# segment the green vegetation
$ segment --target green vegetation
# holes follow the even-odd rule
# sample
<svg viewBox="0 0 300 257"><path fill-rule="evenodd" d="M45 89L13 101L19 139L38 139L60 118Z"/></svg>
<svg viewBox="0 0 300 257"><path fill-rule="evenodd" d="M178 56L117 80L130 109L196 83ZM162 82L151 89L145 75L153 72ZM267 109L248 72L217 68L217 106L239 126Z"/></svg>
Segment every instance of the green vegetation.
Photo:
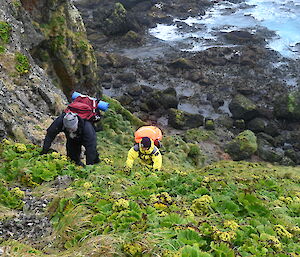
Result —
<svg viewBox="0 0 300 257"><path fill-rule="evenodd" d="M199 128L193 128L195 129L190 129L186 131L184 137L185 141L190 142L211 141L215 141L216 139L215 133L212 131L207 130Z"/></svg>
<svg viewBox="0 0 300 257"><path fill-rule="evenodd" d="M11 25L6 22L0 21L0 54L5 52L5 45L8 44L10 39Z"/></svg>
<svg viewBox="0 0 300 257"><path fill-rule="evenodd" d="M31 67L28 59L27 56L26 56L21 53L17 52L15 55L16 64L15 67L18 73L22 75L25 74L29 73Z"/></svg>
<svg viewBox="0 0 300 257"><path fill-rule="evenodd" d="M6 140L0 146L0 166L1 192L5 192L6 200L0 200L0 204L13 209L19 207L18 202L23 198L23 193L18 187L31 187L35 195L47 197L57 175L69 175L73 182L65 189L58 190L47 210L54 229L50 245L36 245L36 250L27 243L10 240L0 243L0 247L5 245L12 256L124 256L201 257L260 256L277 257L300 256L300 168L274 166L262 163L223 161L202 167L193 162L202 154L196 142L185 143L180 136L165 136L163 140L164 148L164 169L157 173L136 163L130 176L122 172L128 149L133 143L133 132L141 122L119 105L117 101L109 100L112 104L103 121L103 131L98 132L99 150L101 154L101 163L93 166L77 167L64 156L55 153L39 156L40 147L29 144L14 143Z"/></svg>
<svg viewBox="0 0 300 257"><path fill-rule="evenodd" d="M12 3L15 8L20 8L22 6L22 2L21 4L20 0L15 0L13 1L12 2Z"/></svg>
<svg viewBox="0 0 300 257"><path fill-rule="evenodd" d="M5 44L9 43L10 37L11 25L6 22L0 21L0 43Z"/></svg>

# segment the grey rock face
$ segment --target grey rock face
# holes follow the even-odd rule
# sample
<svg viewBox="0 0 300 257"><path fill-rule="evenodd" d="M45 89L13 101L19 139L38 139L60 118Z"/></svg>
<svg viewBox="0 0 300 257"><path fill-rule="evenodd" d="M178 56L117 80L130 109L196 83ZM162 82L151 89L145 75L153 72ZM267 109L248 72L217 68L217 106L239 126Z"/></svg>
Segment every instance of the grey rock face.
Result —
<svg viewBox="0 0 300 257"><path fill-rule="evenodd" d="M26 192L26 196L24 199L24 205L23 210L19 212L16 216L11 219L0 221L0 237L5 240L10 239L24 239L35 240L50 234L52 230L52 226L51 226L50 221L43 213L45 209L49 202L49 200L45 199L41 199L31 196L30 192Z"/></svg>
<svg viewBox="0 0 300 257"><path fill-rule="evenodd" d="M43 36L33 27L31 18L22 7L17 7L8 1L1 1L0 6L0 21L8 23L11 28L8 42L4 44L5 51L1 54L0 63L1 70L0 75L0 99L1 103L0 110L0 124L1 136L11 136L21 141L32 141L36 143L40 142L44 135L44 130L51 120L51 115L55 115L61 111L65 98L61 91L54 85L45 73L34 61L29 50L43 39ZM30 67L28 72L18 72L16 68L18 64L17 59L18 55L25 59L27 59Z"/></svg>
<svg viewBox="0 0 300 257"><path fill-rule="evenodd" d="M31 142L40 144L45 134L45 129L51 124L53 116L62 112L67 103L67 99L63 93L67 94L78 87L87 93L101 93L101 90L96 88L96 59L93 54L92 48L82 39L86 38L84 25L81 16L73 4L68 0L50 1L52 0L34 1L23 0L19 6L12 1L0 1L0 22L7 24L8 28L8 40L4 41L0 38L0 45L4 49L0 55L0 138L10 136L22 142ZM59 38L60 34L53 33L57 21L64 23L58 28L59 33L64 33L64 37ZM56 13L60 10L65 10L61 13ZM72 38L68 35L77 35ZM60 15L60 19L55 18Z"/></svg>

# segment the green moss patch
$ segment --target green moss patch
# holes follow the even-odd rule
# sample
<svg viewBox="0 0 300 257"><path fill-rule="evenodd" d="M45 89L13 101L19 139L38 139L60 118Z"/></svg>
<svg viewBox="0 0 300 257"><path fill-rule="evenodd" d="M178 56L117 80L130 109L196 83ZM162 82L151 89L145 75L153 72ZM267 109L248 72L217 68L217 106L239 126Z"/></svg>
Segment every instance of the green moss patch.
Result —
<svg viewBox="0 0 300 257"><path fill-rule="evenodd" d="M16 64L15 67L18 73L22 75L25 74L29 73L31 67L29 62L28 57L21 53L17 52L15 55Z"/></svg>
<svg viewBox="0 0 300 257"><path fill-rule="evenodd" d="M8 44L10 39L11 25L6 22L0 21L0 45L1 43L4 44Z"/></svg>

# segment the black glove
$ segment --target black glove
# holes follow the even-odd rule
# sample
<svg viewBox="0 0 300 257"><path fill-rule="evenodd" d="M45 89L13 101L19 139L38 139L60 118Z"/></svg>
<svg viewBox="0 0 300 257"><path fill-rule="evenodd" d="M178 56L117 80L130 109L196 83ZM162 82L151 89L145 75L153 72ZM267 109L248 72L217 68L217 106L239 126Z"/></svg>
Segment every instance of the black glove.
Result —
<svg viewBox="0 0 300 257"><path fill-rule="evenodd" d="M42 149L42 152L41 150L40 155L43 155L48 153L48 150L44 149Z"/></svg>
<svg viewBox="0 0 300 257"><path fill-rule="evenodd" d="M77 160L76 165L83 167L85 167L85 164L80 161L78 161Z"/></svg>
<svg viewBox="0 0 300 257"><path fill-rule="evenodd" d="M100 159L98 155L94 161L94 164L96 164L100 162Z"/></svg>

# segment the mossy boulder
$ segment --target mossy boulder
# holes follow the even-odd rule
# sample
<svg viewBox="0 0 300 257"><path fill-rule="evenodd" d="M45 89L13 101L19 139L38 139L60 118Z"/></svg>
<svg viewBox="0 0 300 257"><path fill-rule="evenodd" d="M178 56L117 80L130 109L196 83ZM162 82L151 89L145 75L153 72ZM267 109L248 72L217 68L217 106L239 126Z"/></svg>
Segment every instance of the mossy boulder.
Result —
<svg viewBox="0 0 300 257"><path fill-rule="evenodd" d="M203 125L203 122L204 118L202 115L198 114L191 114L177 109L171 108L169 111L169 117L168 124L173 127L177 129L184 129L195 128Z"/></svg>
<svg viewBox="0 0 300 257"><path fill-rule="evenodd" d="M150 110L156 110L161 108L166 109L173 108L177 108L179 102L176 91L174 88L168 88L162 91L156 91L152 92L149 98L145 99L145 103L146 103Z"/></svg>
<svg viewBox="0 0 300 257"><path fill-rule="evenodd" d="M205 125L205 129L210 130L214 130L215 129L215 125L214 120L210 119L206 119L205 122L204 127Z"/></svg>
<svg viewBox="0 0 300 257"><path fill-rule="evenodd" d="M239 120L234 120L233 124L235 128L237 128L241 130L244 130L246 125L245 122L245 120L243 119L237 119Z"/></svg>
<svg viewBox="0 0 300 257"><path fill-rule="evenodd" d="M220 117L216 119L215 124L216 122L217 126L226 127L224 128L231 129L233 126L233 122L234 122L232 118L226 115L222 116L220 116Z"/></svg>
<svg viewBox="0 0 300 257"><path fill-rule="evenodd" d="M251 155L255 153L257 150L258 145L257 144L257 139L255 135L252 131L248 130L244 130L246 131L241 132L238 136L225 146L225 151L230 154L233 160L243 160L251 157Z"/></svg>
<svg viewBox="0 0 300 257"><path fill-rule="evenodd" d="M106 66L111 66L115 68L124 68L133 64L133 60L129 58L128 57L113 53L107 54L103 54L103 52L101 58L98 54L97 58L100 63L100 66L104 58L106 58L108 62Z"/></svg>
<svg viewBox="0 0 300 257"><path fill-rule="evenodd" d="M247 125L247 128L252 131L255 132L264 132L265 129L267 125L267 120L262 118L256 118L252 119Z"/></svg>
<svg viewBox="0 0 300 257"><path fill-rule="evenodd" d="M124 34L129 31L127 17L127 11L124 6L120 3L115 3L112 9L104 11L107 13L103 13L102 14L103 10L99 10L100 14L98 18L99 25L103 31L105 35L111 35Z"/></svg>
<svg viewBox="0 0 300 257"><path fill-rule="evenodd" d="M249 99L246 97L240 94L237 94L232 100L230 104L229 103L229 108L232 114L234 119L239 119L250 120L252 119L258 114L256 105Z"/></svg>
<svg viewBox="0 0 300 257"><path fill-rule="evenodd" d="M120 41L121 44L128 43L139 43L140 39L141 39L139 35L134 33L142 31L142 26L149 23L148 18L145 14L145 9L149 9L153 3L150 3L151 1L120 1L105 1L98 0L94 1L80 1L75 5L85 12L90 13L90 18L86 17L86 21L89 23L88 27L92 28L94 37L98 38L98 34L104 41L107 37L116 36L123 36Z"/></svg>
<svg viewBox="0 0 300 257"><path fill-rule="evenodd" d="M143 37L139 34L134 31L131 30L127 32L123 37L124 42L128 44L139 45L142 43L143 39Z"/></svg>
<svg viewBox="0 0 300 257"><path fill-rule="evenodd" d="M275 100L274 107L274 116L280 119L284 119L298 121L300 120L300 91L294 91L296 92L291 92L285 95L279 97Z"/></svg>

